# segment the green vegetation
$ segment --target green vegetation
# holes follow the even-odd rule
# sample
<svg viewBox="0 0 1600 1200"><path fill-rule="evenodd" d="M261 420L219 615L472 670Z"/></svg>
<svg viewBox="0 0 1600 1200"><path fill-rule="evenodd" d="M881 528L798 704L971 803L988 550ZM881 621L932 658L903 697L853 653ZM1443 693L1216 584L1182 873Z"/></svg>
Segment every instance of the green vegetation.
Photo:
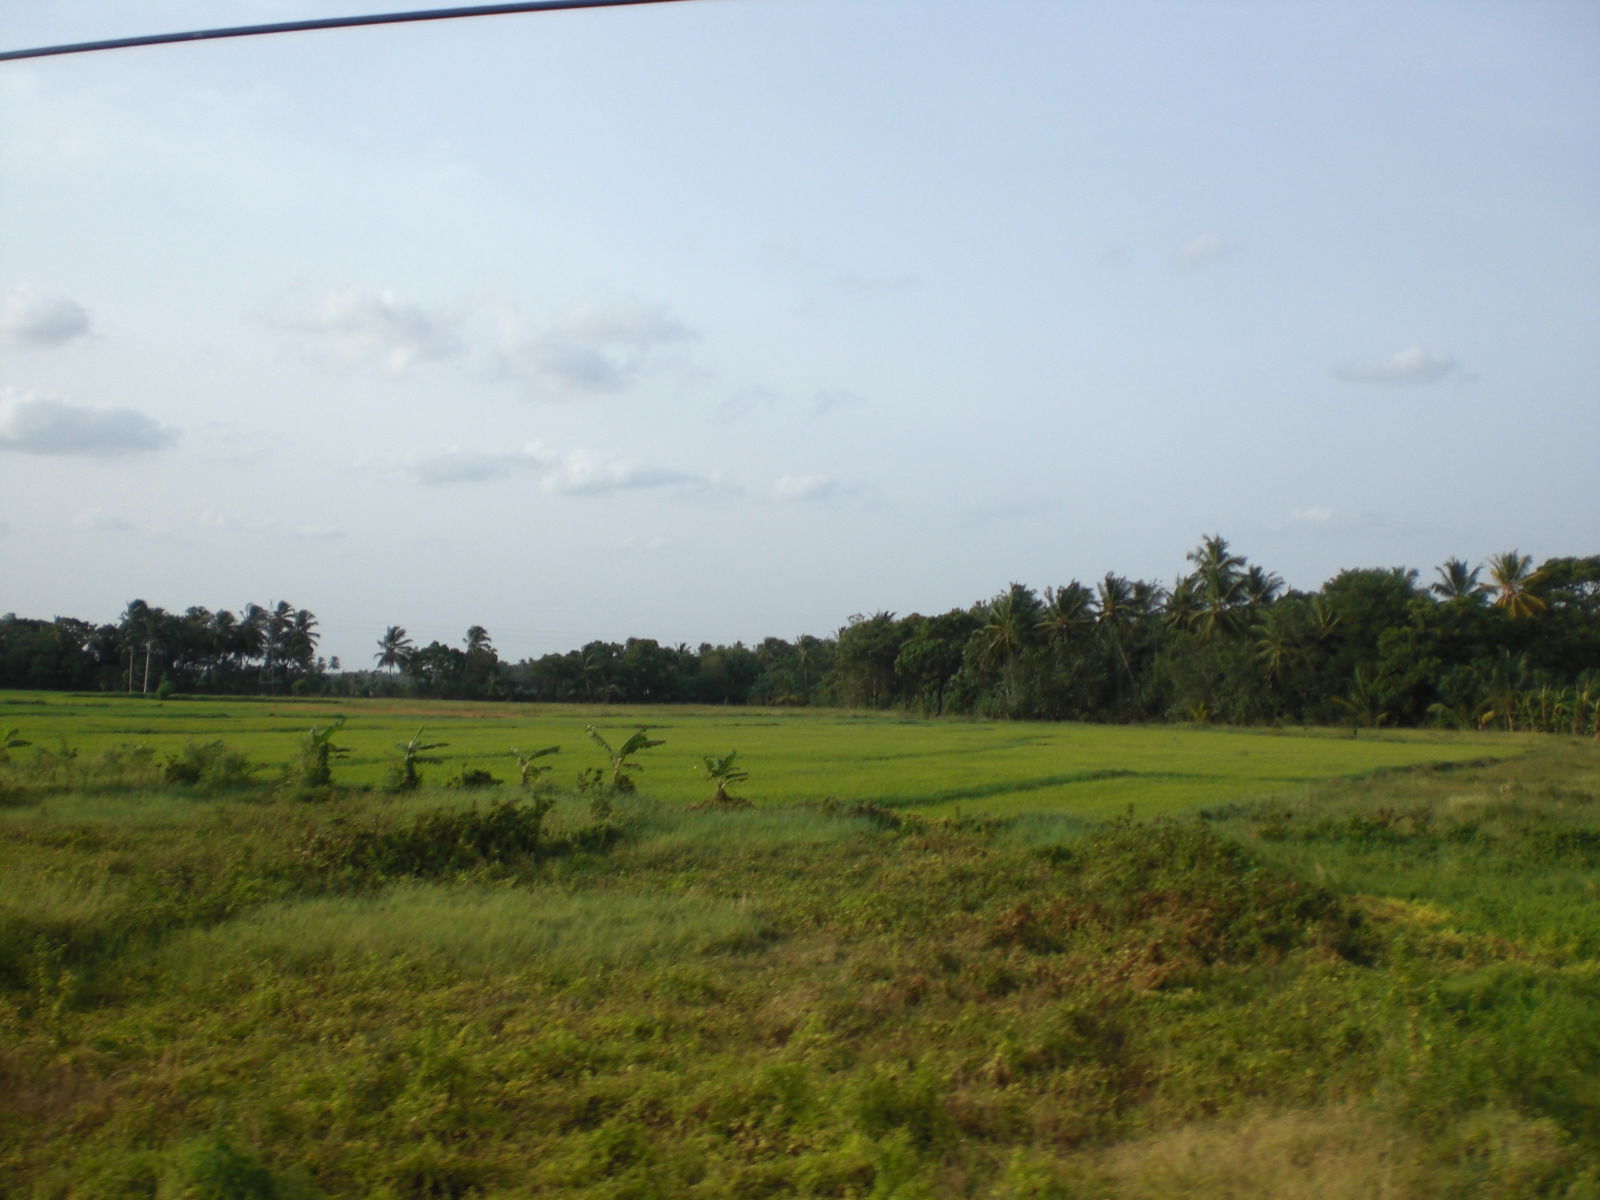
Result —
<svg viewBox="0 0 1600 1200"><path fill-rule="evenodd" d="M1590 742L1526 737L1369 736L916 722L831 715L671 713L643 791L613 793L603 819L568 786L474 794L431 784L389 794L372 786L398 733L443 726L456 776L519 745L583 744L585 717L349 705L329 783L308 795L256 766L301 762L336 716L317 706L125 702L1 696L20 741L0 769L0 1188L5 1197L878 1196L1592 1197L1600 1193L1600 754ZM706 789L740 777L729 743L760 765L751 808L705 803ZM171 756L197 766L192 781L169 778ZM661 727L642 712L607 722Z"/></svg>
<svg viewBox="0 0 1600 1200"><path fill-rule="evenodd" d="M1202 539L1170 586L1109 573L1091 586L1075 580L1039 591L1016 581L990 598L937 615L856 614L829 637L765 638L758 645L665 646L646 638L601 642L514 663L502 660L484 626L470 626L460 647L434 641L419 649L401 626L389 626L376 643L375 670L349 670L317 656L317 619L284 603L234 614L195 606L179 615L132 600L117 625L0 616L0 686L95 690L170 699L180 694L279 694L642 705L838 706L1017 720L1210 723L1243 726L1278 723L1600 734L1600 555L1552 557L1539 564L1512 549L1474 566L1449 558L1429 585L1407 567L1342 569L1313 593L1287 590L1282 579L1212 534Z"/></svg>
<svg viewBox="0 0 1600 1200"><path fill-rule="evenodd" d="M749 773L735 766L738 751L730 751L725 755L704 757L705 777L715 783L715 791L709 803L722 806L747 805L748 801L730 795L727 790L728 786L749 779Z"/></svg>
<svg viewBox="0 0 1600 1200"><path fill-rule="evenodd" d="M221 738L272 777L307 754L312 729L326 731L346 753L329 760L332 781L346 787L391 787L404 780L406 748L414 742L412 766L421 784L476 771L504 771L509 746L565 747L535 763L571 762L541 778L570 791L581 769L603 763L598 782L607 786L614 776L613 750L591 748L590 725L610 747L624 746L647 726L649 793L664 802L690 804L705 800L706 754L736 747L740 763L759 763L759 784L747 793L757 805L820 802L830 797L939 815L1062 809L1087 817L1164 813L1185 807L1293 792L1328 778L1375 770L1518 754L1534 742L1525 734L1392 730L1253 730L914 719L889 714L783 710L545 706L404 700L246 699L151 701L115 696L0 693L0 706L33 748L11 752L36 785L67 795L80 788L103 792L119 779L129 788L159 785L162 759ZM626 756L638 763L643 743Z"/></svg>

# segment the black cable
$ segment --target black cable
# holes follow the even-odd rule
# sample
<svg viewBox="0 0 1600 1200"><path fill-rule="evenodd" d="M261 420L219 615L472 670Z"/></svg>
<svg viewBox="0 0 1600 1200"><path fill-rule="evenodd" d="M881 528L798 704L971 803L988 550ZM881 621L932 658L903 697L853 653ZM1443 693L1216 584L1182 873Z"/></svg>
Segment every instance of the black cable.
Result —
<svg viewBox="0 0 1600 1200"><path fill-rule="evenodd" d="M559 10L582 9L671 2L676 0L525 0L515 3L502 3L345 17L325 18L122 38L0 52L0 61L24 59L183 42L329 29Z"/></svg>

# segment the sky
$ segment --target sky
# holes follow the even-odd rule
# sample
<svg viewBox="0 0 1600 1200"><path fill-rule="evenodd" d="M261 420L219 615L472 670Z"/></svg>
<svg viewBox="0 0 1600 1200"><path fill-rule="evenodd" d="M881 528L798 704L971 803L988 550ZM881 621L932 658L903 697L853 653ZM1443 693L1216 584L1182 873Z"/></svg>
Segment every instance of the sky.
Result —
<svg viewBox="0 0 1600 1200"><path fill-rule="evenodd" d="M1600 7L1590 3L1107 3L1029 0L685 0L679 3L270 36L0 63L0 612L113 622L134 597L175 611L289 602L318 616L324 653L366 667L386 626L456 645L479 623L507 661L633 636L694 644L832 633L853 614L962 608L1020 581L1039 588L1116 573L1169 584L1207 533L1308 591L1346 567L1435 566L1515 548L1534 557L1600 553ZM385 10L353 0L203 0L33 0L0 5L0 49Z"/></svg>

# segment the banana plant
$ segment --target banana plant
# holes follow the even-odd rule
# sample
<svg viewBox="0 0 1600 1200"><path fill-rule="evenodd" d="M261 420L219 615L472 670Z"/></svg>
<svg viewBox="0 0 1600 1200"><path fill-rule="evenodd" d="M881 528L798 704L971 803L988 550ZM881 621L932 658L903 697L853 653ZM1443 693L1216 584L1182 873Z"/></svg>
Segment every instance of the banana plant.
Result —
<svg viewBox="0 0 1600 1200"><path fill-rule="evenodd" d="M731 784L748 778L748 772L734 767L737 751L731 751L723 756L704 756L703 761L706 768L705 777L715 782L716 789L711 801L713 805L732 806L746 803L729 795L726 789Z"/></svg>
<svg viewBox="0 0 1600 1200"><path fill-rule="evenodd" d="M586 726L586 731L592 740L596 742L608 756L611 769L611 788L618 792L631 792L636 789L629 772L643 769L639 763L630 760L629 756L663 744L663 740L648 738L647 726L642 726L618 748L613 748L598 731L593 724Z"/></svg>
<svg viewBox="0 0 1600 1200"><path fill-rule="evenodd" d="M442 761L438 757L430 756L427 752L445 747L448 743L422 743L423 726L418 731L409 741L395 743L395 749L400 753L400 761L396 765L394 783L396 790L406 791L413 790L419 785L420 779L417 770L418 765L436 763Z"/></svg>
<svg viewBox="0 0 1600 1200"><path fill-rule="evenodd" d="M549 764L539 764L536 760L559 752L560 746L554 745L528 751L513 748L509 751L518 764L520 786L526 790L537 784L540 775L553 770Z"/></svg>
<svg viewBox="0 0 1600 1200"><path fill-rule="evenodd" d="M12 727L0 730L0 762L4 762L9 756L9 752L14 749L30 746L32 743L20 737L18 728Z"/></svg>
<svg viewBox="0 0 1600 1200"><path fill-rule="evenodd" d="M335 745L331 740L343 727L347 718L341 715L331 725L324 727L312 727L308 732L306 743L302 748L301 769L301 782L310 787L327 787L331 782L331 759L348 756L349 748Z"/></svg>

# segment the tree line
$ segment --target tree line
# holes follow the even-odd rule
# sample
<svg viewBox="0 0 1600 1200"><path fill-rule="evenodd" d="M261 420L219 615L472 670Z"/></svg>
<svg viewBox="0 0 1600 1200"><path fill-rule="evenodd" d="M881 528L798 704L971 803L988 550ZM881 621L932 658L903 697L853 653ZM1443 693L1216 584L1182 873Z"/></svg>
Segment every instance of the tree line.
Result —
<svg viewBox="0 0 1600 1200"><path fill-rule="evenodd" d="M240 615L192 607L179 616L134 600L115 626L0 616L0 686L135 691L391 694L551 702L841 705L1006 718L1257 723L1433 724L1595 733L1600 717L1600 556L1551 558L1538 565L1513 549L1473 565L1450 558L1427 581L1411 567L1342 570L1315 592L1297 592L1213 534L1187 555L1187 567L1169 586L1110 573L1090 585L1077 580L1039 590L1015 581L989 599L936 615L857 614L831 636L768 637L757 645L663 645L647 637L605 642L512 663L502 661L485 627L472 625L459 646L433 641L418 647L401 625L388 627L367 669L347 670L316 655L317 618L282 601L268 609L249 604Z"/></svg>
<svg viewBox="0 0 1600 1200"><path fill-rule="evenodd" d="M78 619L58 617L51 621L18 617L12 612L0 617L0 686L12 688L118 691L145 695L180 691L219 694L325 691L340 662L317 656L318 620L310 611L281 600L266 608L250 602L238 613L195 606L178 615L137 598L129 603L117 623L97 625Z"/></svg>

